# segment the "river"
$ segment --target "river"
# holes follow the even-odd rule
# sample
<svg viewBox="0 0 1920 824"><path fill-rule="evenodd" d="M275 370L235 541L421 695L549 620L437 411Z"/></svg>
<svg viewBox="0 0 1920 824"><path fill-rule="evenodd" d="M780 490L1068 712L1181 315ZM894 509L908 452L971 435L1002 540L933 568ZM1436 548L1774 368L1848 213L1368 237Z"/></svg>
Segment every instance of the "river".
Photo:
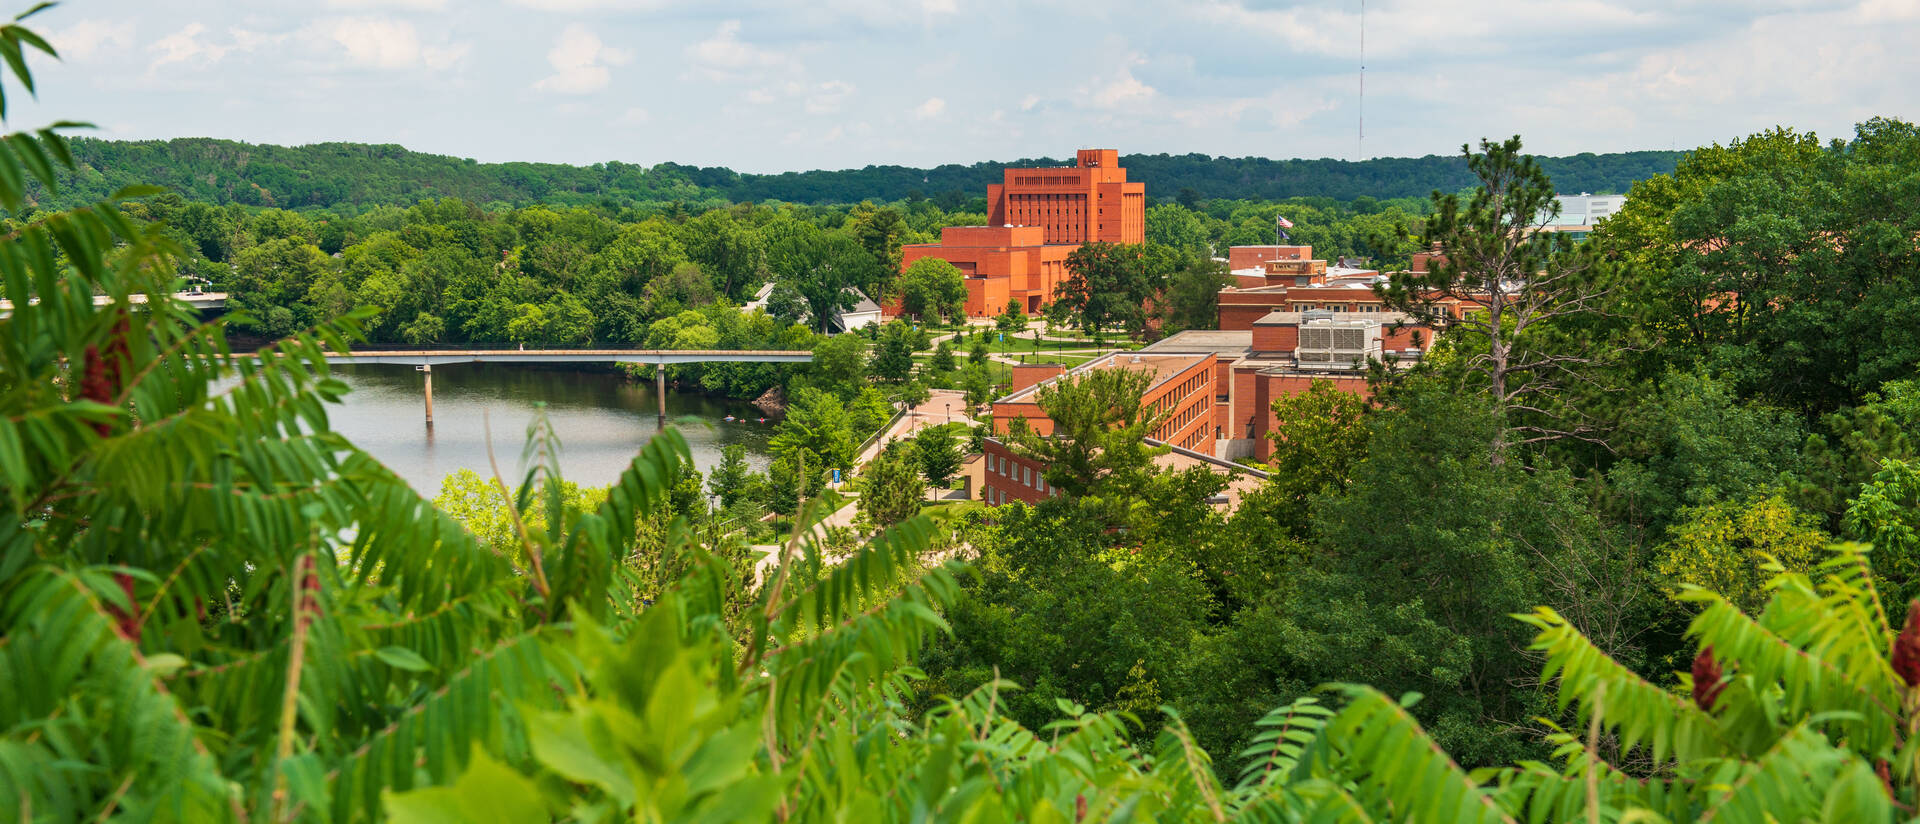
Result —
<svg viewBox="0 0 1920 824"><path fill-rule="evenodd" d="M396 472L426 497L438 494L443 477L465 467L490 477L485 430L490 423L494 455L510 485L524 474L520 458L536 403L543 402L560 440L562 473L567 480L597 487L611 484L640 448L658 432L656 403L652 381L631 381L613 371L581 371L525 365L474 363L441 366L434 370L434 427L429 431L424 423L423 375L407 365L335 365L334 374L352 388L341 405L328 407L332 427ZM670 390L667 399L668 424L685 436L697 466L704 474L719 462L724 445L745 445L749 464L764 469L773 423L755 421L762 414L747 403ZM728 414L745 421L725 422Z"/></svg>

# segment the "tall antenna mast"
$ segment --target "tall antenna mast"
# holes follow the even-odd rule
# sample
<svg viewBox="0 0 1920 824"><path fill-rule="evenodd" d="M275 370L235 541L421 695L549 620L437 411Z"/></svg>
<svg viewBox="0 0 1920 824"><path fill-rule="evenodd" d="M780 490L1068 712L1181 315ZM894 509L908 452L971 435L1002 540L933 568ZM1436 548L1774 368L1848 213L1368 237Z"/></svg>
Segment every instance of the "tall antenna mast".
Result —
<svg viewBox="0 0 1920 824"><path fill-rule="evenodd" d="M1358 138L1356 146L1356 161L1364 160L1364 92L1365 88L1364 75L1366 62L1365 55L1365 0L1360 0L1360 30L1359 47L1360 61L1358 119Z"/></svg>

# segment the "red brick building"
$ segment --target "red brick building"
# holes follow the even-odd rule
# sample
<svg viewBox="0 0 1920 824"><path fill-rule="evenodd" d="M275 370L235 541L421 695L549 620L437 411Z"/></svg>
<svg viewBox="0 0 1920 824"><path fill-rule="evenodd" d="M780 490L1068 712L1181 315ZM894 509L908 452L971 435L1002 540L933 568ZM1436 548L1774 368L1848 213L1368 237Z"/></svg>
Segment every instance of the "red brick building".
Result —
<svg viewBox="0 0 1920 824"><path fill-rule="evenodd" d="M1000 314L1010 300L1018 300L1030 314L1052 300L1058 285L1066 279L1065 257L1085 242L1144 243L1145 200L1143 183L1127 181L1115 149L1080 149L1074 167L1005 169L1002 183L988 186L988 226L946 227L939 244L914 244L902 246L902 268L924 257L939 257L957 266L967 280L966 314L978 318Z"/></svg>
<svg viewBox="0 0 1920 824"><path fill-rule="evenodd" d="M1370 394L1364 367L1372 360L1406 367L1417 361L1433 343L1429 329L1404 323L1408 318L1398 313L1330 311L1316 308L1305 312L1271 311L1237 329L1195 330L1180 333L1141 350L1142 354L1210 354L1214 359L1216 395L1214 427L1217 444L1211 453L1222 458L1266 460L1271 454L1271 441L1266 437L1278 425L1270 406L1275 399L1307 391L1315 380L1326 380L1338 389L1363 396ZM1221 308L1223 328L1231 309L1223 301Z"/></svg>
<svg viewBox="0 0 1920 824"><path fill-rule="evenodd" d="M1256 322L1274 312L1324 311L1362 315L1387 312L1382 300L1373 289L1386 278L1377 270L1335 265L1311 257L1312 246L1239 246L1229 249L1229 264L1235 284L1219 292L1219 327L1224 330L1251 330ZM1429 252L1413 255L1413 271L1424 271L1429 260L1442 258ZM1449 312L1457 316L1458 307L1449 307Z"/></svg>
<svg viewBox="0 0 1920 824"><path fill-rule="evenodd" d="M1063 168L1004 169L1004 183L988 187L988 220L990 225L1039 226L1044 230L1046 244L1080 244L1088 242L1144 243L1145 201L1143 182L1127 182L1125 169L1119 166L1116 149L1084 149L1077 152L1076 166Z"/></svg>
<svg viewBox="0 0 1920 824"><path fill-rule="evenodd" d="M1027 313L1034 313L1053 296L1056 288L1067 278L1066 258L1079 244L1045 244L1043 227L1037 226L968 226L943 228L941 243L902 246L903 268L924 257L944 258L963 273L967 289L965 312L969 317L990 317L1003 312L1010 298L1019 300ZM897 315L897 305L888 311Z"/></svg>
<svg viewBox="0 0 1920 824"><path fill-rule="evenodd" d="M1218 398L1224 393L1217 385L1217 357L1211 353L1162 354L1121 352L1097 359L1071 370L1076 374L1098 369L1126 369L1150 372L1152 380L1142 397L1143 412L1162 418L1147 439L1174 448L1160 461L1176 469L1189 465L1207 465L1223 472L1243 470L1214 457ZM994 506L1014 501L1033 503L1060 494L1046 484L1041 463L1021 458L996 437L985 441L984 501ZM1061 377L1068 371L1058 365L1015 366L1012 392L992 404L995 434L1006 434L1015 419L1023 419L1037 435L1052 435L1052 422L1038 406L1038 385ZM1234 501L1249 483L1265 476L1249 471L1237 478L1227 497Z"/></svg>

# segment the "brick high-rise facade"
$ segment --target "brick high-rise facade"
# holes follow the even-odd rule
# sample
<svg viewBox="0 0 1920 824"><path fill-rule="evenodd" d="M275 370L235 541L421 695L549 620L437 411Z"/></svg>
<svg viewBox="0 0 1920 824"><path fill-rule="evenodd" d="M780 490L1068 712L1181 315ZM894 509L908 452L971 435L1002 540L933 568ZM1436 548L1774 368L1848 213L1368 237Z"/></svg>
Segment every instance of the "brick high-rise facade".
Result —
<svg viewBox="0 0 1920 824"><path fill-rule="evenodd" d="M990 225L1040 226L1047 244L1077 244L1096 242L1140 244L1144 242L1145 202L1143 182L1127 182L1125 169L1119 166L1117 149L1085 149L1078 151L1075 166L1064 168L1005 169L1003 184L988 185L988 220Z"/></svg>

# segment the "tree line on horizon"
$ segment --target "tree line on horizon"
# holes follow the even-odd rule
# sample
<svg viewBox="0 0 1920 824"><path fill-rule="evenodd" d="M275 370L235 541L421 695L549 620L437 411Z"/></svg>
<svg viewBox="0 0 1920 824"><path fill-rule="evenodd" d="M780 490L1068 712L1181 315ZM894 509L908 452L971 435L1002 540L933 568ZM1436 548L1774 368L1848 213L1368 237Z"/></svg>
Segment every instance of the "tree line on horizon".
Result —
<svg viewBox="0 0 1920 824"><path fill-rule="evenodd" d="M983 211L984 189L1010 167L1071 165L1072 161L1044 158L943 165L925 169L894 165L763 174L666 162L650 166L616 161L587 165L517 162L489 163L410 150L395 144L321 143L292 147L209 138L128 141L76 138L72 143L77 167L55 173L62 195L47 206L70 205L105 196L126 185L160 185L198 202L301 209L411 205L423 199L453 197L484 205L524 206L534 203L621 206L678 203L696 209L723 203L778 201L811 205L930 200L949 210ZM1279 200L1297 197L1325 197L1334 199L1424 197L1433 190L1456 191L1471 185L1472 177L1459 157L1376 158L1371 160L1235 158L1192 153L1122 155L1130 179L1145 182L1150 199L1188 204L1215 199ZM1563 191L1624 192L1635 181L1672 170L1682 151L1636 151L1539 159Z"/></svg>

